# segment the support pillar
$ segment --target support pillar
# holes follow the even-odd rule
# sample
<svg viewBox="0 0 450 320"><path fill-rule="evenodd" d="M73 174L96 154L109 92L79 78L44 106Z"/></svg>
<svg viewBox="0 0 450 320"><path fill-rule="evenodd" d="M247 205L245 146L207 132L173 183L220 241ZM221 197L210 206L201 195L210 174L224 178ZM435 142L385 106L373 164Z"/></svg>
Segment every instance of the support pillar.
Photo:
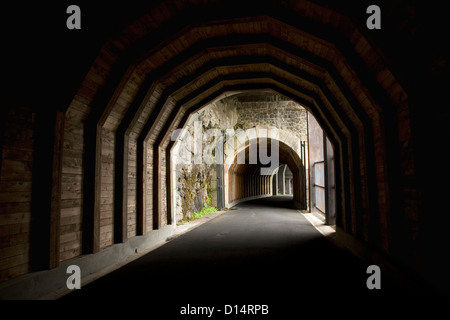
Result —
<svg viewBox="0 0 450 320"><path fill-rule="evenodd" d="M278 191L278 172L273 175L273 189L272 193L275 197L277 195Z"/></svg>
<svg viewBox="0 0 450 320"><path fill-rule="evenodd" d="M278 174L278 193L281 193L283 196L285 193L285 173L287 165L282 165L279 167Z"/></svg>

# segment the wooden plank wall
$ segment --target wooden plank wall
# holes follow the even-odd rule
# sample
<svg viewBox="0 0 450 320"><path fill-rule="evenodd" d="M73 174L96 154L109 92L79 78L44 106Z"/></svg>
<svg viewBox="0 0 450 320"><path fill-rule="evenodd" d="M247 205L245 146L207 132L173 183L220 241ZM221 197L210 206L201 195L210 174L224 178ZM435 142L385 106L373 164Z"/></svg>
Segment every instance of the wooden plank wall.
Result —
<svg viewBox="0 0 450 320"><path fill-rule="evenodd" d="M82 251L81 244L82 217L83 197L83 164L84 142L84 128L83 124L86 119L90 109L83 100L77 98L72 102L72 106L66 113L66 117L62 158L62 183L61 206L60 237L60 262L74 257L80 255Z"/></svg>
<svg viewBox="0 0 450 320"><path fill-rule="evenodd" d="M30 236L31 212L32 188L33 140L34 113L30 108L18 107L7 112L5 119L1 119L4 123L4 132L2 144L0 182L0 282L30 271L30 246L29 242Z"/></svg>

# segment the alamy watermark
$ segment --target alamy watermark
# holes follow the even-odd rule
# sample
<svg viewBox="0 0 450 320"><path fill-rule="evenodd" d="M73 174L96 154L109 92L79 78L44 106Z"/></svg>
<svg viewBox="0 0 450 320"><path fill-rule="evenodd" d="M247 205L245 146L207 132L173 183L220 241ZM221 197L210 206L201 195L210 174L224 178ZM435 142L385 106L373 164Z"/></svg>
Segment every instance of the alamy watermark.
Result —
<svg viewBox="0 0 450 320"><path fill-rule="evenodd" d="M77 5L71 5L67 7L66 12L66 13L71 15L66 19L66 27L70 30L80 30L81 28L81 10L79 6Z"/></svg>
<svg viewBox="0 0 450 320"><path fill-rule="evenodd" d="M367 269L367 274L370 274L366 282L366 285L369 290L377 289L377 290L381 289L381 270L379 266L377 265L369 265Z"/></svg>
<svg viewBox="0 0 450 320"><path fill-rule="evenodd" d="M186 128L176 129L172 134L171 141L179 141L184 144L182 149L174 160L176 164L224 164L224 155L232 154L236 156L236 164L257 164L262 165L261 170L261 175L265 175L269 174L279 167L280 163L279 158L279 130L275 128L263 128L258 130L262 131L266 134L262 136L257 134L256 128L246 129L231 129L221 130L213 128L203 131L201 121L194 121L193 134Z"/></svg>
<svg viewBox="0 0 450 320"><path fill-rule="evenodd" d="M77 289L81 289L81 270L79 266L75 265L71 265L67 267L66 272L68 274L72 274L67 278L66 282L66 285L69 290Z"/></svg>
<svg viewBox="0 0 450 320"><path fill-rule="evenodd" d="M66 10L66 14L69 14L66 21L66 27L70 30L81 30L81 8L77 5L69 5ZM371 5L366 8L366 13L371 15L366 19L366 25L369 30L381 29L381 10L379 6L375 5Z"/></svg>

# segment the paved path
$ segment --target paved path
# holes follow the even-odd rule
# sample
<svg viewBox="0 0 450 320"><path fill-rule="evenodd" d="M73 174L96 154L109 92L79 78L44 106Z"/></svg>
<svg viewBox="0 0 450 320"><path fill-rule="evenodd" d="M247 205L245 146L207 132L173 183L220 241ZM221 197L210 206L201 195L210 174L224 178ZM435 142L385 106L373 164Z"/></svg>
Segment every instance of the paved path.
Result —
<svg viewBox="0 0 450 320"><path fill-rule="evenodd" d="M344 250L337 248L312 226L300 212L290 207L290 202L284 197L274 197L269 199L243 203L206 223L174 239L150 253L64 297L63 301L107 301L105 307L119 301L122 307L145 308L150 312L165 312L167 319L183 318L180 314L183 307L202 306L214 307L224 312L224 305L247 304L264 304L269 306L271 314L280 319L287 315L295 315L296 311L302 312L309 308L314 312L323 313L327 307L337 308L360 303L374 302L379 306L390 301L395 295L385 295L387 290L368 290L366 286L366 266L361 264L358 259ZM221 315L217 310L212 318L216 319ZM390 284L382 281L384 289ZM251 315L241 316L245 320Z"/></svg>

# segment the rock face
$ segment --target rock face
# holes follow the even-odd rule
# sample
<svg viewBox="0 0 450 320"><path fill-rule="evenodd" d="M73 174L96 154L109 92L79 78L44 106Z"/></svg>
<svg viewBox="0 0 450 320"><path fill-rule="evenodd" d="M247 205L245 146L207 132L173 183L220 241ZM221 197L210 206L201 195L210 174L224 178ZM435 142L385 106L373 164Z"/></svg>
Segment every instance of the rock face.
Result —
<svg viewBox="0 0 450 320"><path fill-rule="evenodd" d="M275 127L281 130L287 131L294 136L302 140L306 140L307 132L307 127L306 110L300 105L292 101L281 100L277 101L265 101L261 99L263 101L240 101L237 103L238 125L242 127L244 130L255 127L260 126Z"/></svg>
<svg viewBox="0 0 450 320"><path fill-rule="evenodd" d="M180 220L191 219L191 213L201 211L203 207L213 205L211 195L213 188L210 184L213 180L214 169L212 165L195 164L191 166L185 165L180 167L180 171L178 176L177 195L179 198L178 206L181 206L177 213L177 218Z"/></svg>
<svg viewBox="0 0 450 320"><path fill-rule="evenodd" d="M177 221L190 219L193 212L200 212L204 207L217 206L217 200L216 189L217 189L215 149L218 141L224 131L228 128L233 128L237 120L237 115L236 108L232 106L222 99L207 106L192 115L182 131L176 147L172 154L172 160L175 164L176 185L175 194L175 213Z"/></svg>
<svg viewBox="0 0 450 320"><path fill-rule="evenodd" d="M280 96L271 94L239 94L211 103L192 115L180 133L172 153L172 158L175 170L175 215L177 221L190 219L192 213L201 211L203 207L217 206L217 175L216 170L217 156L217 142L226 138L226 132L232 130L245 130L258 127L266 127L277 128L298 140L306 140L307 134L307 112L303 107L293 101L287 100Z"/></svg>

